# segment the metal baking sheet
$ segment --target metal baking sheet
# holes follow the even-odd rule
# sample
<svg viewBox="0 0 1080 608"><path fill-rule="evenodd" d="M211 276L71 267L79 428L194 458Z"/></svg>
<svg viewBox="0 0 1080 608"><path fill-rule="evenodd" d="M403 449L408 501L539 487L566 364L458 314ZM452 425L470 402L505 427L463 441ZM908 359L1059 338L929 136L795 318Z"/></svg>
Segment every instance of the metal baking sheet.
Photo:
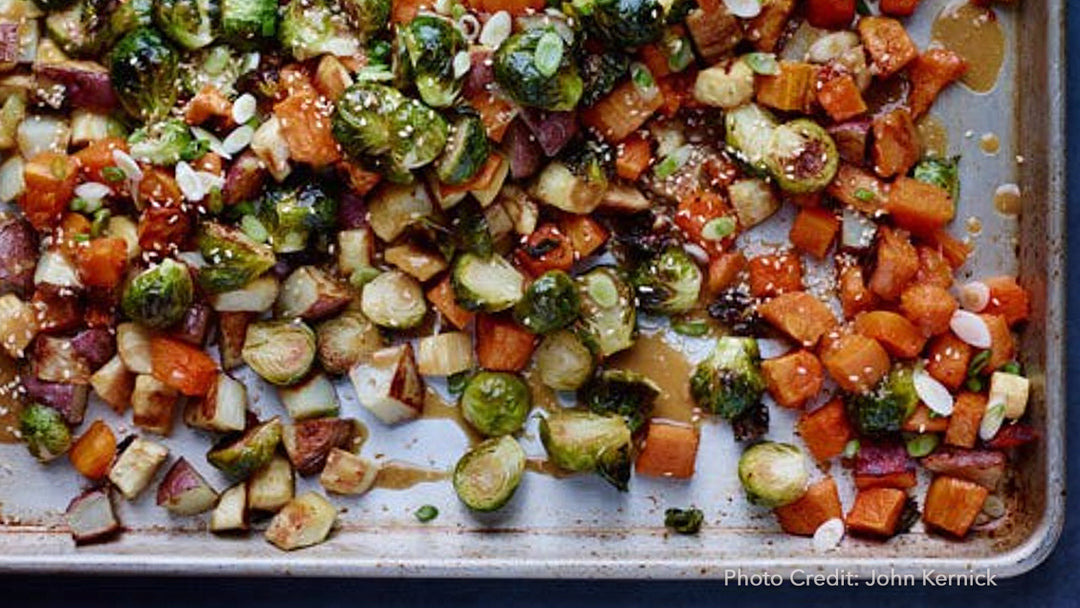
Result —
<svg viewBox="0 0 1080 608"><path fill-rule="evenodd" d="M770 512L746 505L733 469L740 450L726 425L704 423L697 475L688 483L636 478L629 494L617 494L596 476L557 479L529 472L508 509L496 514L476 517L460 506L447 482L420 485L408 491L376 490L361 498L333 498L343 510L339 528L326 544L298 552L279 553L256 532L247 537L217 538L206 531L206 518L172 518L153 505L152 490L132 504L119 504L118 512L128 529L117 542L76 549L62 525L62 510L79 489L78 477L65 466L44 467L32 461L21 446L0 445L0 571L255 575L713 578L766 573L784 577L795 571L862 577L891 572L899 574L991 572L1000 577L1017 575L1038 565L1054 547L1064 520L1064 204L1063 51L1064 1L1048 0L997 7L1009 46L999 85L989 94L976 95L959 85L947 91L932 110L948 128L951 153L962 154L963 192L954 233L962 236L968 216L982 218L974 260L964 272L973 276L1018 270L1024 284L1032 289L1034 316L1022 336L1022 357L1033 379L1032 421L1042 430L1042 440L1021 452L1010 489L1008 525L959 543L917 531L883 543L847 538L835 552L814 553L810 540L781 534ZM424 420L388 429L361 412L349 387L342 387L343 415L361 417L373 431L365 452L445 469L465 449L467 439L456 427L439 420ZM706 510L706 525L697 537L668 536L661 525L664 508L691 504ZM994 213L991 201L997 185L1019 183L1025 208L1019 220ZM168 445L194 462L202 462L208 439L180 426ZM947 1L926 0L911 28L920 47L928 43L930 19ZM791 440L793 414L773 408L772 439ZM764 242L783 240L791 210L754 234ZM1002 149L994 156L979 151L978 135L997 133ZM434 522L420 525L411 513L428 502L442 512ZM280 406L266 393L253 406L265 415ZM532 456L543 453L533 432L523 440ZM107 409L92 403L91 419ZM850 507L851 489L844 486L844 505ZM226 481L211 475L220 490Z"/></svg>

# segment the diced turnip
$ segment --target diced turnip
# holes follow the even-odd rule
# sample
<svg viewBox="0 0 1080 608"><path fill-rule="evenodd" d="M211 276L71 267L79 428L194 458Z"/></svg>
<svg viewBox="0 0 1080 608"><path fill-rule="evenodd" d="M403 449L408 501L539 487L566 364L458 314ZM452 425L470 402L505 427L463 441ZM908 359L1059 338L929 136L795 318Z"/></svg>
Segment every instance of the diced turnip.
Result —
<svg viewBox="0 0 1080 608"><path fill-rule="evenodd" d="M424 384L418 372L411 346L407 343L382 349L372 354L369 360L359 363L350 370L349 375L357 393L359 402L384 423L393 424L419 417L423 408Z"/></svg>

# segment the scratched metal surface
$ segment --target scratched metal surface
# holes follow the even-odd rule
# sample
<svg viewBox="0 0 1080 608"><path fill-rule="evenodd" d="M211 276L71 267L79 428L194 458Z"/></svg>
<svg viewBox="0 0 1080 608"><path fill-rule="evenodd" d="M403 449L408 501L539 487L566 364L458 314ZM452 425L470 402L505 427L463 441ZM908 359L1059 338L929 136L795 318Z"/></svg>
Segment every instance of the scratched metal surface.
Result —
<svg viewBox="0 0 1080 608"><path fill-rule="evenodd" d="M746 505L733 469L740 450L727 425L705 422L696 475L688 484L636 477L628 494L617 494L595 475L557 479L528 472L516 496L502 513L482 516L471 515L458 503L448 482L424 484L407 491L376 490L361 498L333 497L342 510L339 530L323 545L287 555L270 547L258 532L242 538L216 538L206 531L206 517L172 518L153 504L152 487L135 503L118 503L118 514L129 529L118 542L76 549L63 527L62 510L81 487L76 475L66 466L43 467L33 462L21 446L0 445L0 571L81 571L174 574L368 576L614 577L643 578L714 577L737 565L747 573L843 567L858 574L890 567L899 572L918 572L929 566L949 573L991 567L1000 575L1016 575L1037 565L1055 544L1064 518L1064 255L1063 0L1046 0L998 10L1010 46L1001 76L993 92L979 96L958 85L943 95L932 111L949 129L950 153L961 154L963 188L954 233L965 235L965 218L977 216L983 221L973 260L963 272L975 276L1019 270L1023 283L1034 290L1034 319L1022 337L1022 354L1034 381L1033 417L1044 433L1042 442L1022 453L1010 491L1008 525L961 543L922 533L922 528L884 544L848 538L834 553L814 554L809 540L781 534L770 512ZM362 419L373 432L363 452L441 468L451 467L468 442L459 429L443 420L424 420L388 429L358 407L350 386L340 386L344 415ZM697 537L667 536L661 525L664 508L693 504L705 509L708 523ZM997 185L1015 181L1023 190L1024 212L1019 221L993 212L992 198ZM208 438L179 425L167 445L193 462L203 462ZM750 245L783 242L792 216L789 208L749 235ZM947 1L927 0L911 30L921 48L928 42L930 18ZM771 439L793 441L793 413L772 407ZM272 391L256 391L254 409L264 416L281 410ZM1001 152L990 156L979 151L978 134L995 132L1001 140ZM430 524L419 524L412 514L417 506L430 503L439 507L440 517ZM533 420L522 441L530 455L542 455ZM840 474L843 503L851 506L850 475ZM199 467L219 490L227 483L205 464ZM683 344L691 359L703 354L703 344ZM96 403L87 418L108 417L108 408ZM250 387L260 386L249 371L239 376ZM781 352L770 343L765 356Z"/></svg>

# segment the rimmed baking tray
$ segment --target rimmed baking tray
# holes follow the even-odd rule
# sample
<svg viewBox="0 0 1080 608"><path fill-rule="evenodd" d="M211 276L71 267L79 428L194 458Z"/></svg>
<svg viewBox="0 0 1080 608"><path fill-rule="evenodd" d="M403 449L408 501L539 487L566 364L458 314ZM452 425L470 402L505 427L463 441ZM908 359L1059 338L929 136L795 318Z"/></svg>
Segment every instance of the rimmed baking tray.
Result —
<svg viewBox="0 0 1080 608"><path fill-rule="evenodd" d="M965 217L981 218L975 257L965 272L972 276L1017 270L1033 296L1033 319L1022 333L1021 353L1033 382L1032 421L1041 431L1041 441L1020 451L1008 492L1008 524L959 543L917 531L883 543L848 539L833 553L814 553L809 540L781 534L770 513L746 506L733 471L739 450L725 426L705 424L696 478L688 484L637 478L630 494L617 494L593 476L559 480L529 472L511 506L503 513L481 518L463 512L447 482L418 485L406 492L379 489L362 498L335 501L344 509L339 530L323 545L295 553L280 553L256 535L221 539L207 533L203 519L169 519L147 493L137 502L118 507L129 530L116 542L76 549L62 526L62 510L78 490L78 481L66 467L45 468L31 461L21 446L0 445L0 571L85 572L227 575L592 577L735 579L768 573L773 579L821 573L857 578L879 575L970 574L1017 575L1038 565L1053 549L1064 521L1065 456L1064 333L1065 254L1064 1L1046 0L997 9L1009 48L997 88L982 96L954 86L933 109L949 132L950 152L962 154L963 191L955 233L966 231ZM465 447L466 437L444 421L424 420L389 430L368 419L374 433L365 450L439 467L449 466ZM696 537L668 536L661 527L664 508L692 504L704 508L708 523ZM1019 220L993 212L994 189L1015 182L1022 189L1023 212ZM182 429L169 444L194 462L202 462L207 440ZM925 0L911 29L920 46L928 42L931 16L947 2ZM791 417L774 410L773 439L790 440ZM438 505L442 513L433 523L419 524L411 513L425 503ZM996 133L1002 145L996 155L982 153L977 142L983 133ZM365 417L345 388L343 414ZM760 234L784 234L784 214ZM272 397L264 397L256 408L273 408ZM535 440L525 439L530 450L536 450Z"/></svg>

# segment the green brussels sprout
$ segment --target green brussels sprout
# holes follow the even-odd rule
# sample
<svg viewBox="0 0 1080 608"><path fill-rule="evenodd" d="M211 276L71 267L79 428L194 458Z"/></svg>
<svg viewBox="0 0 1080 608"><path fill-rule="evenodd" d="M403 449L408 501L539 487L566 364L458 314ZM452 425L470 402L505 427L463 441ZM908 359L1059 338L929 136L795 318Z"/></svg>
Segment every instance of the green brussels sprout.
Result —
<svg viewBox="0 0 1080 608"><path fill-rule="evenodd" d="M361 36L369 37L384 30L390 22L392 6L391 0L342 0L342 7L350 15L352 25Z"/></svg>
<svg viewBox="0 0 1080 608"><path fill-rule="evenodd" d="M913 378L913 372L911 366L903 366L894 369L884 378L876 389L865 394L849 395L846 401L846 407L851 423L861 435L876 436L900 432L904 422L913 412L919 401Z"/></svg>
<svg viewBox="0 0 1080 608"><path fill-rule="evenodd" d="M126 34L138 28L152 25L152 0L127 0L118 4L109 15L107 27L104 33L103 48L111 47L114 43Z"/></svg>
<svg viewBox="0 0 1080 608"><path fill-rule="evenodd" d="M408 64L405 69L415 83L421 98L428 105L439 108L452 106L461 89L463 79L455 76L453 65L456 55L467 49L467 44L462 34L450 20L436 15L421 14L406 25L398 27L396 41L399 46L398 53Z"/></svg>
<svg viewBox="0 0 1080 608"><path fill-rule="evenodd" d="M137 160L163 166L174 165L181 160L192 161L202 156L206 151L206 144L195 138L184 121L177 118L167 118L161 121L147 125L133 132L128 139L131 156Z"/></svg>
<svg viewBox="0 0 1080 608"><path fill-rule="evenodd" d="M305 0L297 2L291 2L283 9L277 35L282 45L289 50L296 59L302 61L326 54L341 56L357 55L360 51L360 43L349 23L348 17L335 0Z"/></svg>
<svg viewBox="0 0 1080 608"><path fill-rule="evenodd" d="M583 106L590 106L609 94L629 72L630 60L625 53L614 51L607 51L600 53L587 51L582 48L578 53L578 66L583 82L583 93L580 101Z"/></svg>
<svg viewBox="0 0 1080 608"><path fill-rule="evenodd" d="M633 291L614 268L600 267L576 278L581 305L580 328L586 343L592 347L603 357L608 357L617 352L631 347L635 341L636 323L636 309Z"/></svg>
<svg viewBox="0 0 1080 608"><path fill-rule="evenodd" d="M740 159L757 171L764 173L767 169L765 157L769 149L769 144L773 134L779 124L775 116L766 109L754 103L748 103L726 112L724 117L725 123L726 143Z"/></svg>
<svg viewBox="0 0 1080 608"><path fill-rule="evenodd" d="M453 123L445 149L435 164L436 174L441 182L451 185L464 184L475 176L484 166L490 154L490 148L485 127L481 119L474 115L464 115Z"/></svg>
<svg viewBox="0 0 1080 608"><path fill-rule="evenodd" d="M750 502L768 508L775 508L790 504L801 498L806 492L809 480L806 457L798 447L790 444L765 441L751 446L741 456L738 465L739 478Z"/></svg>
<svg viewBox="0 0 1080 608"><path fill-rule="evenodd" d="M417 100L409 99L397 107L390 117L390 126L392 135L391 148L391 159L407 170L417 169L433 162L444 151L449 135L449 125L441 115Z"/></svg>
<svg viewBox="0 0 1080 608"><path fill-rule="evenodd" d="M198 277L200 287L209 294L215 294L240 289L273 267L277 260L273 251L269 246L256 242L239 229L212 222L203 222L196 241L201 254L208 263L199 270Z"/></svg>
<svg viewBox="0 0 1080 608"><path fill-rule="evenodd" d="M216 0L154 0L152 16L155 25L176 44L187 50L193 50L205 47L212 43L216 36L216 25L219 9Z"/></svg>
<svg viewBox="0 0 1080 608"><path fill-rule="evenodd" d="M915 167L913 171L913 179L938 186L948 191L954 201L958 201L960 188L959 173L959 156L955 156L949 159L945 159L934 157L927 157L921 160Z"/></svg>
<svg viewBox="0 0 1080 608"><path fill-rule="evenodd" d="M193 96L207 86L212 86L226 96L233 96L236 92L236 83L241 76L257 67L258 58L255 53L239 54L230 45L218 44L200 50L190 55L184 66L182 77L185 90Z"/></svg>
<svg viewBox="0 0 1080 608"><path fill-rule="evenodd" d="M521 429L531 408L531 394L528 387L522 379L515 374L500 372L481 371L472 376L467 383L461 397L461 413L465 420L483 435L490 436L508 435Z"/></svg>
<svg viewBox="0 0 1080 608"><path fill-rule="evenodd" d="M443 254L449 258L456 251L471 253L483 258L488 258L493 254L494 244L487 219L480 204L473 198L468 198L450 209L449 237L448 242L451 247Z"/></svg>
<svg viewBox="0 0 1080 608"><path fill-rule="evenodd" d="M834 141L827 131L815 122L808 119L797 119L779 126L772 133L764 158L765 166L783 191L799 194L823 190L834 179L839 167L839 154Z"/></svg>
<svg viewBox="0 0 1080 608"><path fill-rule="evenodd" d="M464 454L454 468L452 479L453 486L458 497L466 506L475 511L487 512L499 509L509 501L519 485L524 473L526 462L526 454L515 439L507 434L501 437L486 440Z"/></svg>
<svg viewBox="0 0 1080 608"><path fill-rule="evenodd" d="M141 272L130 281L124 291L121 302L122 310L127 317L147 327L154 329L161 329L174 325L183 318L191 306L194 296L194 287L188 267L174 260L166 258L159 264Z"/></svg>
<svg viewBox="0 0 1080 608"><path fill-rule="evenodd" d="M663 32L664 21L663 17L664 7L659 0L580 0L573 4L582 15L588 30L609 45L621 47L636 47L659 40Z"/></svg>
<svg viewBox="0 0 1080 608"><path fill-rule="evenodd" d="M667 315L673 315L687 312L694 308L697 303L703 279L702 273L696 262L681 248L669 247L657 256L637 268L632 277L640 306L650 312Z"/></svg>
<svg viewBox="0 0 1080 608"><path fill-rule="evenodd" d="M514 307L524 296L524 276L501 256L494 254L486 259L471 253L464 253L457 257L451 270L451 284L458 304L470 311L499 312Z"/></svg>
<svg viewBox="0 0 1080 608"><path fill-rule="evenodd" d="M336 198L332 196L317 183L307 182L297 187L283 187L270 190L260 205L258 219L269 232L268 241L275 252L282 253L301 251L307 247L311 235L325 236L335 227L338 202Z"/></svg>
<svg viewBox="0 0 1080 608"><path fill-rule="evenodd" d="M78 57L95 57L105 47L109 37L109 27L106 3L101 0L80 0L65 9L51 12L46 16L44 23L46 32L65 54Z"/></svg>
<svg viewBox="0 0 1080 608"><path fill-rule="evenodd" d="M132 116L146 122L152 122L165 117L175 104L178 93L177 81L179 54L158 31L148 27L139 27L123 36L112 49L110 56L110 76L112 85L124 110Z"/></svg>
<svg viewBox="0 0 1080 608"><path fill-rule="evenodd" d="M422 287L415 278L399 270L394 270L381 273L365 285L361 294L361 310L370 321L378 326L393 329L411 329L422 323L427 313L427 306Z"/></svg>
<svg viewBox="0 0 1080 608"><path fill-rule="evenodd" d="M521 324L534 333L547 334L567 326L577 318L580 312L580 302L576 287L570 276L562 270L551 270L536 278L527 288L524 297L514 306L514 317Z"/></svg>
<svg viewBox="0 0 1080 608"><path fill-rule="evenodd" d="M606 480L621 491L627 491L630 474L631 460L631 432L622 416L604 415L584 411L562 410L552 414L541 420L540 425L541 440L551 461L560 468L574 472L596 471Z"/></svg>
<svg viewBox="0 0 1080 608"><path fill-rule="evenodd" d="M520 105L540 108L551 111L567 111L575 108L583 93L584 85L569 49L553 27L538 27L512 35L503 42L497 50L494 59L494 76L501 89Z"/></svg>
<svg viewBox="0 0 1080 608"><path fill-rule="evenodd" d="M760 402L765 390L765 382L760 367L760 356L757 341L753 338L725 336L719 339L711 355L697 366L690 380L691 395L701 407L724 418L731 420L750 410Z"/></svg>
<svg viewBox="0 0 1080 608"><path fill-rule="evenodd" d="M277 0L221 0L221 29L223 34L229 41L239 44L248 44L263 39L274 37L277 30L279 4Z"/></svg>
<svg viewBox="0 0 1080 608"><path fill-rule="evenodd" d="M289 386L297 383L306 376L315 359L317 346L315 331L299 320L255 322L248 326L241 354L243 361L264 380L278 386Z"/></svg>
<svg viewBox="0 0 1080 608"><path fill-rule="evenodd" d="M389 115L406 100L398 90L388 86L374 83L359 83L346 89L336 106L332 120L333 134L348 155L358 158L381 155L389 153L393 138L390 130Z"/></svg>
<svg viewBox="0 0 1080 608"><path fill-rule="evenodd" d="M27 406L19 413L19 428L22 438L31 454L40 461L45 462L52 460L67 452L72 443L70 431L66 425L62 415L56 409L43 405L34 403Z"/></svg>
<svg viewBox="0 0 1080 608"><path fill-rule="evenodd" d="M694 508L684 509L670 508L665 510L665 517L664 521L665 527L669 528L679 534L690 535L696 534L699 532L704 520L704 514L700 509Z"/></svg>
<svg viewBox="0 0 1080 608"><path fill-rule="evenodd" d="M538 373L543 384L555 390L571 391L579 389L590 379L595 366L595 358L591 350L571 330L560 330L545 336L535 351L535 359Z"/></svg>
<svg viewBox="0 0 1080 608"><path fill-rule="evenodd" d="M207 455L208 462L231 478L239 480L246 479L269 463L274 456L282 438L283 427L279 418L276 417L248 429L240 436L232 439L228 438L213 448Z"/></svg>
<svg viewBox="0 0 1080 608"><path fill-rule="evenodd" d="M601 372L584 386L582 400L589 409L598 414L616 414L624 417L632 433L638 431L649 417L656 399L661 393L660 388L649 378L639 373L628 370L616 369L609 369Z"/></svg>

